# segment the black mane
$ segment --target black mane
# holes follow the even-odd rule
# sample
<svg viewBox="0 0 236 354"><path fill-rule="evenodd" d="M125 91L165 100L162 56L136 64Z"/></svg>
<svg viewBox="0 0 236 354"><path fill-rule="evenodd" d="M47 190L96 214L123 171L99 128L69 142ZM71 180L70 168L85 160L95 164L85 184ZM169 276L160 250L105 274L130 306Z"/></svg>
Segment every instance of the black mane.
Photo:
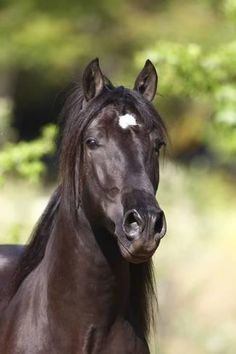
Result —
<svg viewBox="0 0 236 354"><path fill-rule="evenodd" d="M59 186L54 192L49 200L48 204L36 225L31 235L29 242L20 258L18 263L9 289L10 293L10 297L14 295L23 281L27 276L27 275L33 271L42 260L44 256L46 247L52 231L55 222L55 218L60 204L61 194L61 187Z"/></svg>
<svg viewBox="0 0 236 354"><path fill-rule="evenodd" d="M65 121L65 125L62 140L60 166L60 176L61 180L60 185L53 194L45 210L35 228L33 232L29 243L19 261L13 280L13 288L15 292L26 277L40 263L44 256L46 247L52 231L62 198L69 211L74 215L79 204L80 193L82 174L83 133L91 122L103 108L110 104L118 106L127 106L142 117L147 128L151 129L154 127L158 128L161 136L165 138L166 132L164 124L159 115L154 108L148 101L144 99L140 93L124 88L113 88L105 86L101 94L96 97L84 106L84 97L82 91L77 85L68 98L62 112ZM134 321L140 324L140 332L147 336L152 315L151 303L155 296L152 264L152 260L146 263L140 264L130 264L131 276L131 311L134 317Z"/></svg>

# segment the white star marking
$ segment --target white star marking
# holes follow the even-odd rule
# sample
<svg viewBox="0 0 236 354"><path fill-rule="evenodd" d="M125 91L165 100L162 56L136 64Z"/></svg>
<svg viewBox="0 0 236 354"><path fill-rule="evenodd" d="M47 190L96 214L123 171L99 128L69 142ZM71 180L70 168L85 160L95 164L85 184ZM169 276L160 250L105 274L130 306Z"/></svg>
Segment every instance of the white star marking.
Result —
<svg viewBox="0 0 236 354"><path fill-rule="evenodd" d="M130 126L134 126L137 125L136 118L132 115L127 113L127 114L120 116L119 117L119 124L121 128L126 129Z"/></svg>

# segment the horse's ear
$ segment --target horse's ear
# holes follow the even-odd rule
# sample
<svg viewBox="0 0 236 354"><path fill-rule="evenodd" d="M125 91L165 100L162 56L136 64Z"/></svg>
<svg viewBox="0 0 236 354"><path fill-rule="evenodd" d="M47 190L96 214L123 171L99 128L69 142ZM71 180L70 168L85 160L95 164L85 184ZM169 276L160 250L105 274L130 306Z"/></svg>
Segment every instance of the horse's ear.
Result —
<svg viewBox="0 0 236 354"><path fill-rule="evenodd" d="M83 75L83 90L85 99L88 101L100 94L104 87L104 78L99 65L99 60L100 59L96 58L89 63L85 69Z"/></svg>
<svg viewBox="0 0 236 354"><path fill-rule="evenodd" d="M139 74L135 82L134 89L135 90L141 93L147 100L152 101L156 93L157 88L158 78L156 70L154 66L150 60L148 59L145 64L143 68Z"/></svg>

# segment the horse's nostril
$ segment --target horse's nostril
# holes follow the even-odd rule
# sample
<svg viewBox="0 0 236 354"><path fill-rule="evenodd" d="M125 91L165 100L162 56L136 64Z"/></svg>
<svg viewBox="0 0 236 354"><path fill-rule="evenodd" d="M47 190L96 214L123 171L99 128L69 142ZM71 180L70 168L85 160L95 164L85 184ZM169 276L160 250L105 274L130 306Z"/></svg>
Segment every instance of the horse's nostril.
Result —
<svg viewBox="0 0 236 354"><path fill-rule="evenodd" d="M142 218L138 212L134 209L129 211L125 214L123 225L123 228L126 235L128 239L132 239L136 237L135 236L141 232L143 227L143 222Z"/></svg>
<svg viewBox="0 0 236 354"><path fill-rule="evenodd" d="M123 229L125 233L127 238L131 241L139 237L145 228L149 236L154 236L156 241L160 240L164 236L166 232L166 222L164 213L161 209L157 212L148 214L145 219L139 214L137 210L134 209L127 211L124 217L123 224Z"/></svg>
<svg viewBox="0 0 236 354"><path fill-rule="evenodd" d="M156 236L157 239L160 239L165 235L166 231L166 221L165 216L163 211L160 211L160 212L156 218L154 228L154 232Z"/></svg>
<svg viewBox="0 0 236 354"><path fill-rule="evenodd" d="M162 231L163 225L163 212L161 212L158 216L155 221L154 230L155 234L158 233L160 233Z"/></svg>

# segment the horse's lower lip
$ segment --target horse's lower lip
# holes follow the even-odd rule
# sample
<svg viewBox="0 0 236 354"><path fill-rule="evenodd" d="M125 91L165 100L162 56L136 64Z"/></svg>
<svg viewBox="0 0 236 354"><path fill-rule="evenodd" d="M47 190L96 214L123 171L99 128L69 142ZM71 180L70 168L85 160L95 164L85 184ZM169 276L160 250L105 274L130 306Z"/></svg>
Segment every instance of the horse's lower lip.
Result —
<svg viewBox="0 0 236 354"><path fill-rule="evenodd" d="M124 257L128 259L128 261L132 262L133 263L143 263L147 261L151 258L159 244L160 243L158 243L156 248L153 251L145 253L146 254L135 254L132 252L119 241L119 245L121 252Z"/></svg>

